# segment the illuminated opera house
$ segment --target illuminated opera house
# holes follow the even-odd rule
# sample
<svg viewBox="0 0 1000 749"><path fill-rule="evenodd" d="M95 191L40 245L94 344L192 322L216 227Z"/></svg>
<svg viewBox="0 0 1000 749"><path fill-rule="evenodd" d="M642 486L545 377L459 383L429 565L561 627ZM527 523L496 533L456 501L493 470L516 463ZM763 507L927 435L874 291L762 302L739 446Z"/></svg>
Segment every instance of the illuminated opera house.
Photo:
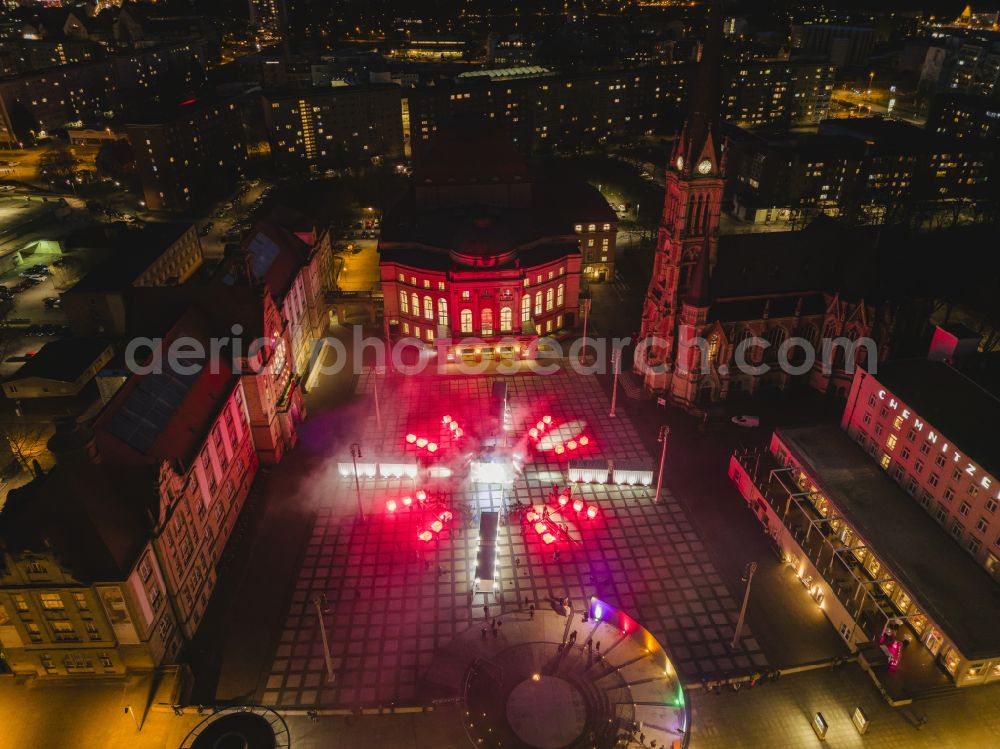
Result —
<svg viewBox="0 0 1000 749"><path fill-rule="evenodd" d="M424 159L416 164L412 185L384 218L379 248L382 287L385 297L385 314L393 335L447 346L449 358L504 359L525 358L541 337L557 337L574 328L578 321L582 257L580 245L590 230L595 236L614 231L614 212L596 189L581 182L535 178L510 142L492 133L466 129L441 134Z"/></svg>

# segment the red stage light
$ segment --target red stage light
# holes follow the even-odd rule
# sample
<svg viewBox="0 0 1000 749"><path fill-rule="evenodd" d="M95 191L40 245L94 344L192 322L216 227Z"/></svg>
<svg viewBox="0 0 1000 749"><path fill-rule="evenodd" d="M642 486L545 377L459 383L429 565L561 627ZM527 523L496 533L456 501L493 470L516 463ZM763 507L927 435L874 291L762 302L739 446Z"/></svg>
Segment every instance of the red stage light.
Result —
<svg viewBox="0 0 1000 749"><path fill-rule="evenodd" d="M460 428L455 431L455 436L456 438L460 438L464 435L464 431Z"/></svg>
<svg viewBox="0 0 1000 749"><path fill-rule="evenodd" d="M444 424L448 424L453 422L452 418L450 415L447 415L443 416L442 421Z"/></svg>
<svg viewBox="0 0 1000 749"><path fill-rule="evenodd" d="M579 445L581 446L585 446L589 444L589 437L585 436L581 436L579 439Z"/></svg>
<svg viewBox="0 0 1000 749"><path fill-rule="evenodd" d="M397 504L395 500L391 499L386 502L386 508L388 512L392 513L397 510Z"/></svg>
<svg viewBox="0 0 1000 749"><path fill-rule="evenodd" d="M443 523L439 520L434 520L430 525L431 530L436 533L440 532L443 528Z"/></svg>
<svg viewBox="0 0 1000 749"><path fill-rule="evenodd" d="M411 496L407 495L402 498L401 501L404 507L408 507L412 505L413 500Z"/></svg>
<svg viewBox="0 0 1000 749"><path fill-rule="evenodd" d="M433 534L428 530L422 530L418 535L418 539L425 542L429 542L433 538Z"/></svg>
<svg viewBox="0 0 1000 749"><path fill-rule="evenodd" d="M409 433L411 434L407 434L405 438L407 443L413 444L417 441L417 437L415 434Z"/></svg>
<svg viewBox="0 0 1000 749"><path fill-rule="evenodd" d="M536 522L540 517L537 512L533 510L529 510L526 514L526 518L528 522Z"/></svg>
<svg viewBox="0 0 1000 749"><path fill-rule="evenodd" d="M573 503L573 507L574 511L579 512L583 509L584 503L582 499L576 498Z"/></svg>
<svg viewBox="0 0 1000 749"><path fill-rule="evenodd" d="M598 509L596 505L590 505L587 509L587 514L586 512L588 518L592 519L596 517L598 513Z"/></svg>
<svg viewBox="0 0 1000 749"><path fill-rule="evenodd" d="M554 451L555 453L560 455L564 453L565 452L565 448L562 444L555 446Z"/></svg>
<svg viewBox="0 0 1000 749"><path fill-rule="evenodd" d="M558 498L559 505L564 507L569 501L569 495L565 494L566 493L561 493Z"/></svg>
<svg viewBox="0 0 1000 749"><path fill-rule="evenodd" d="M551 425L552 421L552 417L550 415L547 415L543 416L542 421L547 425Z"/></svg>
<svg viewBox="0 0 1000 749"><path fill-rule="evenodd" d="M539 436L539 431L537 428L533 427L529 430L529 436L533 439L537 439Z"/></svg>
<svg viewBox="0 0 1000 749"><path fill-rule="evenodd" d="M440 514L439 519L445 522L450 521L453 517L452 511L446 510Z"/></svg>
<svg viewBox="0 0 1000 749"><path fill-rule="evenodd" d="M566 442L566 447L570 450L576 450L578 446L577 442L574 440L570 440L567 444Z"/></svg>
<svg viewBox="0 0 1000 749"><path fill-rule="evenodd" d="M458 430L458 426L457 422L453 421L451 421L448 425L449 430L454 431Z"/></svg>
<svg viewBox="0 0 1000 749"><path fill-rule="evenodd" d="M541 534L545 532L547 528L546 524L542 522L537 522L534 527L537 533Z"/></svg>
<svg viewBox="0 0 1000 749"><path fill-rule="evenodd" d="M416 443L419 448L423 448L427 446L428 442L429 441L425 438L420 438L416 439Z"/></svg>
<svg viewBox="0 0 1000 749"><path fill-rule="evenodd" d="M546 533L542 536L542 540L545 544L549 545L555 542L556 538L550 533Z"/></svg>
<svg viewBox="0 0 1000 749"><path fill-rule="evenodd" d="M433 453L437 451L438 450L438 446L435 442L432 442L428 443L427 448L428 452Z"/></svg>
<svg viewBox="0 0 1000 749"><path fill-rule="evenodd" d="M541 421L540 421L535 425L539 432L546 430L545 429L545 424Z"/></svg>

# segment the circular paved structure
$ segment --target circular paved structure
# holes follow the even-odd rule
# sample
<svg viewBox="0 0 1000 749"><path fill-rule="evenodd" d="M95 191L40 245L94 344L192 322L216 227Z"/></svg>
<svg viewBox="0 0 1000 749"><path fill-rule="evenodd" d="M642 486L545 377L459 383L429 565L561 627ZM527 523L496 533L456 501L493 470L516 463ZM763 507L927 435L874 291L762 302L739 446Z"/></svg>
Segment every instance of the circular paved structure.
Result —
<svg viewBox="0 0 1000 749"><path fill-rule="evenodd" d="M566 610L554 604L551 610L510 611L499 617L503 626L491 629L489 620L480 620L439 649L420 686L427 699L448 702L456 696L464 707L461 723L473 745L482 749L612 749L643 732L649 744L686 747L690 729L690 717L682 687L670 661L655 639L628 617L595 598L591 615L586 620L578 610L567 617Z"/></svg>
<svg viewBox="0 0 1000 749"><path fill-rule="evenodd" d="M579 689L566 679L556 676L542 676L537 680L533 677L524 680L512 690L507 700L506 711L507 721L511 729L525 744L536 749L557 749L574 743L583 733L587 717L585 701Z"/></svg>
<svg viewBox="0 0 1000 749"><path fill-rule="evenodd" d="M243 708L227 708L208 716L191 731L180 745L180 749L289 749L289 733L283 719L276 712L263 708L247 706Z"/></svg>

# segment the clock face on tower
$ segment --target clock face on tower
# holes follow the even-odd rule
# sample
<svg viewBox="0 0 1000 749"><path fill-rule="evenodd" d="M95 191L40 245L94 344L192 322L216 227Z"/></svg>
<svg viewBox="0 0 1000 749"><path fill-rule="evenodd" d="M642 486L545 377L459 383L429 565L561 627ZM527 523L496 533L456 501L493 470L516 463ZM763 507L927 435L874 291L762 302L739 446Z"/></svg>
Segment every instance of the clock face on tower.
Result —
<svg viewBox="0 0 1000 749"><path fill-rule="evenodd" d="M678 156L678 157L676 161L676 166L678 170L678 171L682 171L684 167L684 159L682 156Z"/></svg>
<svg viewBox="0 0 1000 749"><path fill-rule="evenodd" d="M711 171L712 167L711 160L705 159L699 163L697 168L699 173L703 175L707 174Z"/></svg>

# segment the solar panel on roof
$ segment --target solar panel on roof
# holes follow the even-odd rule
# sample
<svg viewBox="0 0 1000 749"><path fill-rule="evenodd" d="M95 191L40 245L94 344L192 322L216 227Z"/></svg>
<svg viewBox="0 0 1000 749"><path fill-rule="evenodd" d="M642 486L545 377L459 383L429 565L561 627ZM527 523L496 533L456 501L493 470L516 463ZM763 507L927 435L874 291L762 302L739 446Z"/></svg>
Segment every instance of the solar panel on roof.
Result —
<svg viewBox="0 0 1000 749"><path fill-rule="evenodd" d="M149 453L176 410L200 373L182 374L170 371L145 375L109 423L108 429L113 434L142 453ZM197 362L181 360L180 364L189 366Z"/></svg>

